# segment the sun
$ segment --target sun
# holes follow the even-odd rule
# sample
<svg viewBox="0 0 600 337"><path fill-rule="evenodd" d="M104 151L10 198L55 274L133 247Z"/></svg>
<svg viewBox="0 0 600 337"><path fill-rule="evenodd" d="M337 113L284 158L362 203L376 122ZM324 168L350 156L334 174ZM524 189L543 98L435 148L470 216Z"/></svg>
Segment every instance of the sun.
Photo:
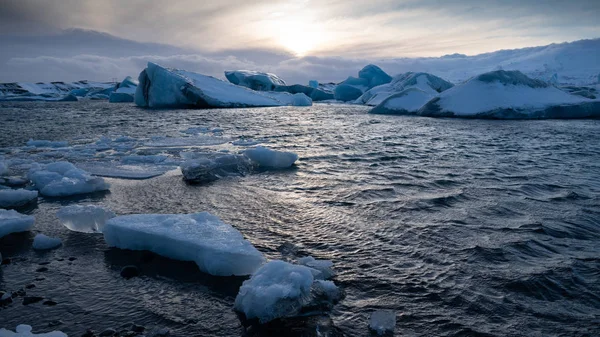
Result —
<svg viewBox="0 0 600 337"><path fill-rule="evenodd" d="M278 42L282 47L296 55L296 56L301 57L306 55L313 50L316 44L316 38L313 34L309 33L290 29L288 32L282 32L279 38Z"/></svg>

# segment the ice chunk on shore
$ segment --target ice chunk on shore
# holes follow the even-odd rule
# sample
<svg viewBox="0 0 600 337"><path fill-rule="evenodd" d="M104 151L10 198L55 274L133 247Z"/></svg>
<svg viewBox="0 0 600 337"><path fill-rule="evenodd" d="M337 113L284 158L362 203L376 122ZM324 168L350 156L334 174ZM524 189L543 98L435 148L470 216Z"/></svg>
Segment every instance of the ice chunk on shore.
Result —
<svg viewBox="0 0 600 337"><path fill-rule="evenodd" d="M280 260L274 260L264 265L252 275L250 279L244 282L240 289L235 301L235 309L244 313L247 319L257 319L262 323L283 317L290 317L298 315L302 307L311 302L311 289L314 279L310 268L303 266L291 264Z"/></svg>
<svg viewBox="0 0 600 337"><path fill-rule="evenodd" d="M333 266L333 262L329 260L318 260L311 256L309 256L298 259L298 263L318 271L319 273L314 278L321 279L329 279L336 275L332 268Z"/></svg>
<svg viewBox="0 0 600 337"><path fill-rule="evenodd" d="M33 191L22 189L2 189L0 192L0 208L13 208L23 206L37 199L38 195L38 191Z"/></svg>
<svg viewBox="0 0 600 337"><path fill-rule="evenodd" d="M0 237L13 233L23 232L28 231L32 228L34 224L35 218L32 216L25 215L13 210L6 210L0 209Z"/></svg>
<svg viewBox="0 0 600 337"><path fill-rule="evenodd" d="M16 327L15 332L8 330L4 328L0 328L0 337L68 337L67 334L60 331L52 331L52 332L36 334L32 333L32 327L28 325L21 324Z"/></svg>
<svg viewBox="0 0 600 337"><path fill-rule="evenodd" d="M288 168L292 166L298 159L298 155L294 153L290 152L278 151L267 148L261 146L257 146L257 147L245 150L243 154L263 168L270 168L277 169Z"/></svg>
<svg viewBox="0 0 600 337"><path fill-rule="evenodd" d="M251 171L253 165L247 157L241 155L227 154L221 154L207 153L205 154L199 154L198 157L188 160L181 165L181 169L185 180L190 182L201 183L214 181L229 176L241 176L245 175Z"/></svg>
<svg viewBox="0 0 600 337"><path fill-rule="evenodd" d="M70 230L78 232L91 233L101 233L106 222L110 219L115 217L117 215L111 211L102 207L94 205L72 205L61 208L56 214L63 226L64 226Z"/></svg>
<svg viewBox="0 0 600 337"><path fill-rule="evenodd" d="M146 69L141 72L139 78L140 83L134 96L135 102L138 106L153 108L187 107L192 108L232 108L255 107L265 107L290 105L292 95L288 93L280 93L255 91L208 76L182 70L165 68L153 63L149 62Z"/></svg>
<svg viewBox="0 0 600 337"><path fill-rule="evenodd" d="M392 311L384 310L377 310L372 313L369 319L369 328L377 333L378 335L393 334L395 329L396 323L396 313Z"/></svg>
<svg viewBox="0 0 600 337"><path fill-rule="evenodd" d="M68 142L64 141L58 141L40 140L36 140L30 139L26 144L27 146L38 147L46 147L55 148L66 147L68 146Z"/></svg>
<svg viewBox="0 0 600 337"><path fill-rule="evenodd" d="M34 238L33 245L33 249L38 250L48 250L52 249L57 248L62 244L62 242L59 238L55 238L49 237L43 234L37 234Z"/></svg>
<svg viewBox="0 0 600 337"><path fill-rule="evenodd" d="M583 118L600 117L600 100L594 100L570 94L544 82L530 78L518 71L507 71L499 70L480 75L441 93L438 97L431 100L420 109L417 114L422 116L447 117L492 118L498 119Z"/></svg>
<svg viewBox="0 0 600 337"><path fill-rule="evenodd" d="M273 91L278 86L286 85L285 81L284 81L275 74L253 71L245 70L239 70L235 71L225 71L225 76L229 82L238 85L250 88L250 89L260 91Z"/></svg>
<svg viewBox="0 0 600 337"><path fill-rule="evenodd" d="M76 167L72 164L68 162L56 162L42 166L34 167L29 171L28 177L35 185L42 195L56 197L90 193L98 191L104 191L109 189L109 185L105 182L103 178L91 176L89 173Z"/></svg>
<svg viewBox="0 0 600 337"><path fill-rule="evenodd" d="M103 232L105 240L109 246L123 249L138 250L148 250L163 256L178 260L195 262L202 271L217 276L246 275L251 274L263 264L265 260L262 254L248 241L243 238L242 234L230 225L223 222L217 217L206 212L191 214L144 214L120 216L110 219L104 227Z"/></svg>

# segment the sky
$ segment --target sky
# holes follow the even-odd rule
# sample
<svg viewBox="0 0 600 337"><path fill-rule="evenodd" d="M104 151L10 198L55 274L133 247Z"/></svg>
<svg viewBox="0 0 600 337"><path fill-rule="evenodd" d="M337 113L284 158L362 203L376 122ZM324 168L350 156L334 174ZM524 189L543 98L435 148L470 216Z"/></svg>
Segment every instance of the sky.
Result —
<svg viewBox="0 0 600 337"><path fill-rule="evenodd" d="M0 0L0 81L46 81L51 75L56 80L88 79L103 80L134 71L133 67L147 60L164 60L180 67L191 66L211 74L235 67L263 67L276 69L287 62L305 63L317 59L334 70L348 63L409 57L436 57L456 53L472 55L503 49L512 49L600 37L600 1L594 0L502 0L459 0L451 1L429 0L270 0L230 0L208 1L186 0L60 0L48 1L26 0Z"/></svg>

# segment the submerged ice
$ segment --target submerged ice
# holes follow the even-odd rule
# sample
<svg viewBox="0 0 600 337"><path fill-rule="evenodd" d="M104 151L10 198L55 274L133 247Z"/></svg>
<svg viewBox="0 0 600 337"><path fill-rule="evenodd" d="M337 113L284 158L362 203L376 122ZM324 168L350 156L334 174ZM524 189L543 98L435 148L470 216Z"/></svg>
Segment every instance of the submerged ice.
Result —
<svg viewBox="0 0 600 337"><path fill-rule="evenodd" d="M92 205L72 205L61 208L56 214L63 226L64 226L70 230L78 232L91 233L101 233L106 222L110 219L116 216L113 212L100 206Z"/></svg>

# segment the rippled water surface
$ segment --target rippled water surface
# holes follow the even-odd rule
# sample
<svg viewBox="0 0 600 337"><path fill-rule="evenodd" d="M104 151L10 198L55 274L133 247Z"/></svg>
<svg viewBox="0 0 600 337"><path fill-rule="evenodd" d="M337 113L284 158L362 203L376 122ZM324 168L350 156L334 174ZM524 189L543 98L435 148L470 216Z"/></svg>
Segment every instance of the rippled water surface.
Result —
<svg viewBox="0 0 600 337"><path fill-rule="evenodd" d="M147 326L167 326L177 336L242 336L245 330L231 307L243 278L217 278L200 273L194 264L174 261L153 255L109 249L101 236L71 232L59 224L54 213L67 204L103 204L119 214L212 212L235 227L271 260L309 255L333 261L338 274L335 281L347 295L327 316L291 320L271 331L255 331L248 334L311 336L323 335L368 336L368 314L376 309L394 309L398 314L396 335L446 336L600 336L600 120L490 121L368 115L364 106L318 105L308 108L278 108L231 110L141 110L129 104L86 103L0 103L0 147L22 146L29 138L85 143L104 135L126 135L134 137L181 136L180 131L195 126L219 127L227 137L265 139L265 146L297 152L301 158L294 169L225 179L206 185L187 185L177 171L149 180L108 179L112 186L110 193L61 200L40 198L38 205L24 210L36 216L35 231L62 238L64 247L43 254L31 250L32 234L13 235L0 241L0 251L13 262L0 270L0 289L13 291L32 283L36 285L26 293L56 300L58 306L12 304L0 309L0 326L14 328L19 322L34 325L34 331L49 331L49 322L62 321L56 328L77 337L89 327L98 331L132 321ZM125 280L119 276L120 267L134 263L142 269L142 277ZM47 272L36 272L40 262L49 262Z"/></svg>

